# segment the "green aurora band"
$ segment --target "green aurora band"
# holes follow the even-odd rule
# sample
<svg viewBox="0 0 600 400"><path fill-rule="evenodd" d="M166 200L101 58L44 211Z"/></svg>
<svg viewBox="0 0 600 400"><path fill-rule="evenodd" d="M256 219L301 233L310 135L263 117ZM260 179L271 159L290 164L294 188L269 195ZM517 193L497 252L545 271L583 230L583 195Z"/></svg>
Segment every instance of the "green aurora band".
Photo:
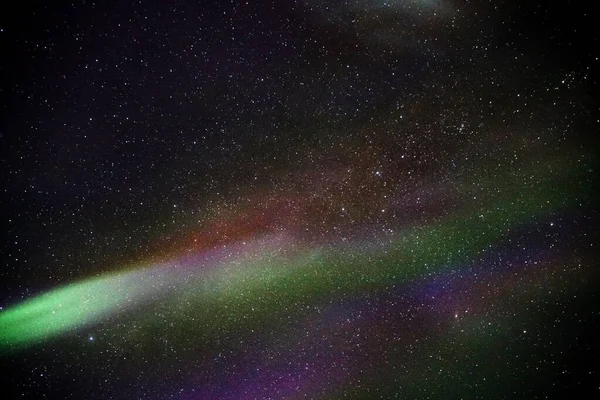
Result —
<svg viewBox="0 0 600 400"><path fill-rule="evenodd" d="M407 281L422 275L441 272L446 268L474 258L485 251L489 244L503 239L510 231L526 221L589 203L587 187L573 187L575 182L586 182L591 170L590 159L582 158L578 169L565 168L571 160L565 158L550 164L537 164L516 174L505 173L491 179L471 174L466 182L459 186L464 196L482 191L485 186L501 188L477 207L469 207L429 224L402 229L384 243L348 243L337 246L320 246L302 250L270 249L228 260L207 271L199 267L186 274L178 273L177 260L167 265L139 268L92 278L60 287L7 308L0 313L0 348L4 351L30 346L134 310L148 304L160 304L168 319L199 321L205 326L218 325L220 332L238 328L243 316L251 312L255 317L248 327L256 326L283 313L295 304L313 302L336 293L348 294L378 289ZM149 316L148 324L152 325L153 317Z"/></svg>

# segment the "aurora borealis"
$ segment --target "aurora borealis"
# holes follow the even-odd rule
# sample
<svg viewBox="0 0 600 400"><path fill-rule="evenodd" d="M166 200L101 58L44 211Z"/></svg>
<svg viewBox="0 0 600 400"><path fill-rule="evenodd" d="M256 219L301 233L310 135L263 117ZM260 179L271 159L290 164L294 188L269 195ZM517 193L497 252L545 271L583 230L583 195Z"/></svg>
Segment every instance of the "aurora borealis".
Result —
<svg viewBox="0 0 600 400"><path fill-rule="evenodd" d="M26 32L6 23L2 30L12 62L1 62L7 81L2 157L4 245L0 318L0 355L8 398L87 399L509 399L562 398L573 391L598 393L599 372L595 355L600 317L596 240L599 217L593 195L597 165L593 87L598 60L594 46L574 48L574 39L595 40L585 7L575 3L567 14L545 5L449 1L305 1L298 2L191 4L60 4L21 11L15 18L34 22L38 28Z"/></svg>

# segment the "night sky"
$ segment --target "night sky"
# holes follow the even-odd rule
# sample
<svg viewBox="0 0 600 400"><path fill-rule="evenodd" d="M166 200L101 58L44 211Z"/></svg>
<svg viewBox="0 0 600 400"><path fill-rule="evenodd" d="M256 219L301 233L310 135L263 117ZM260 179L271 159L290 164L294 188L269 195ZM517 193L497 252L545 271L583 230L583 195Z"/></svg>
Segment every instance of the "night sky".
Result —
<svg viewBox="0 0 600 400"><path fill-rule="evenodd" d="M276 0L268 1L84 1L14 2L0 13L0 380L3 399L547 399L587 392L590 399L600 396L600 364L597 357L600 326L599 214L595 193L598 167L598 74L600 51L593 3L585 1L548 2L453 0Z"/></svg>

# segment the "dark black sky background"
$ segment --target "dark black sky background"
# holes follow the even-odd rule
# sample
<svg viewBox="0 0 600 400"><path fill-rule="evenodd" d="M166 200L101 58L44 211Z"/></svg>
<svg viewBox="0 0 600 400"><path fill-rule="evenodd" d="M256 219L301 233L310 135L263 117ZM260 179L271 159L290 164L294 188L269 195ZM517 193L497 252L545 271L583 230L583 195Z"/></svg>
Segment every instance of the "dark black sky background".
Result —
<svg viewBox="0 0 600 400"><path fill-rule="evenodd" d="M598 126L597 84L600 49L593 1L538 2L520 1L478 2L454 1L465 11L455 24L448 21L428 23L415 19L351 23L355 16L338 13L344 2L276 1L199 1L18 2L5 5L0 13L0 221L0 304L10 305L34 293L156 254L156 246L172 244L206 217L202 209L233 207L252 188L279 184L274 177L310 163L315 152L342 143L368 143L370 132L392 131L398 125L381 116L401 106L421 110L409 123L436 129L465 121L472 126L501 120L507 127L522 126L523 119L513 118L508 99L513 92L524 92L523 108L534 107L539 118L529 126L543 125L555 116L556 97L549 94L558 81L577 88L559 97L560 110L574 110L565 125L581 124L573 141L596 149ZM415 129L417 148L439 149L439 160L450 159L454 143L449 137L430 135ZM398 136L389 152L404 148L406 138ZM402 37L401 44L384 35L391 32ZM440 117L447 104L459 104ZM390 28L405 22L402 33ZM371 30L382 34L377 40L369 36Z"/></svg>
<svg viewBox="0 0 600 400"><path fill-rule="evenodd" d="M275 1L248 5L235 2L140 2L56 2L47 3L23 2L2 17L1 48L3 228L7 238L3 241L4 277L8 282L52 282L77 273L72 264L108 263L116 241L118 252L135 257L159 223L155 217L171 213L173 204L187 205L230 193L235 183L251 178L268 179L272 166L261 161L285 150L280 163L293 164L290 149L318 140L316 130L304 127L336 128L370 123L379 109L389 107L445 64L454 64L457 75L470 68L479 75L488 70L502 70L502 78L510 80L513 73L526 74L532 65L538 80L540 68L551 76L569 72L588 76L590 91L597 75L597 40L591 8L584 0L553 5L534 2L500 2L496 5L468 4L464 7L476 16L439 46L442 50L399 46L378 53L355 32L320 23L309 3ZM86 241L99 234L102 238L91 254L64 254L86 247ZM426 30L410 33L419 40L432 34ZM54 264L47 253L59 254L63 261ZM26 267L13 259L33 257ZM523 59L511 61L512 54L524 54Z"/></svg>

